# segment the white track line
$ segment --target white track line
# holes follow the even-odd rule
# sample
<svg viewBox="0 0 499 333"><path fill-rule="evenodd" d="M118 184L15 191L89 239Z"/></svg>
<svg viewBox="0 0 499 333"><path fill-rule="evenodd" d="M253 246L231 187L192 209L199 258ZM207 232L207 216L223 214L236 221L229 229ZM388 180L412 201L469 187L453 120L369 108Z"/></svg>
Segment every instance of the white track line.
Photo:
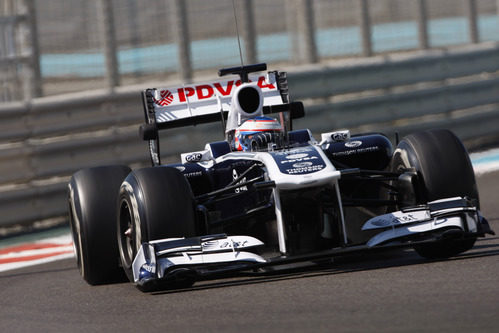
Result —
<svg viewBox="0 0 499 333"><path fill-rule="evenodd" d="M0 271L6 271L24 267L37 265L50 262L74 257L74 251L71 236L69 233L64 235L56 237L49 237L43 238L34 242L23 242L22 239L17 244L6 246L0 246Z"/></svg>

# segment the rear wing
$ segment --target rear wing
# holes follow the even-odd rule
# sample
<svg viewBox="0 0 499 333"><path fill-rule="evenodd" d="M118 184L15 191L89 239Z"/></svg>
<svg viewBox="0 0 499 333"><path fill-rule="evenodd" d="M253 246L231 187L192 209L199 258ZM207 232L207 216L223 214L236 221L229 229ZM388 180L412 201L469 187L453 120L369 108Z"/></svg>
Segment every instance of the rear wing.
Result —
<svg viewBox="0 0 499 333"><path fill-rule="evenodd" d="M148 141L153 165L159 165L159 130L216 122L220 122L224 125L227 118L233 91L245 81L255 82L261 89L263 100L263 114L290 112L289 118L298 118L303 116L303 106L301 102L289 103L286 72L273 71L265 73L249 74L248 68L256 65L252 65L237 69L226 69L220 70L219 75L234 74L240 74L240 78L234 77L216 81L165 88L157 88L147 89L142 92L142 96L145 118L145 124L140 127L140 135L143 139ZM260 68L266 69L266 64L261 64Z"/></svg>
<svg viewBox="0 0 499 333"><path fill-rule="evenodd" d="M239 78L231 78L225 80L166 88L145 89L142 94L146 124L156 123L158 129L180 127L221 120L220 112L229 110L232 93L242 82ZM261 89L263 96L263 105L267 106L284 104L288 102L286 72L269 72L265 74L257 74L248 76L251 82L256 82Z"/></svg>

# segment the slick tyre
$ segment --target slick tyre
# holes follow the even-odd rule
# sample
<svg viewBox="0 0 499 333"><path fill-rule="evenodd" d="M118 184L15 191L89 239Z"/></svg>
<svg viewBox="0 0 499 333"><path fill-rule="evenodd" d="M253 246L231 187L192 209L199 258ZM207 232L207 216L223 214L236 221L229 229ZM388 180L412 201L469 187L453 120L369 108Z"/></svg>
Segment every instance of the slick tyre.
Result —
<svg viewBox="0 0 499 333"><path fill-rule="evenodd" d="M182 237L192 237L196 235L195 220L195 205L190 186L184 176L176 168L162 167L152 167L137 170L129 174L120 187L118 213L118 244L121 264L130 281L133 281L132 263L141 244L149 241L167 238Z"/></svg>
<svg viewBox="0 0 499 333"><path fill-rule="evenodd" d="M412 167L417 170L419 183L416 191L417 203L422 204L434 200L458 196L467 197L475 201L477 207L479 207L479 197L472 165L468 155L461 141L450 130L431 130L415 133L407 136L399 143L392 160L392 170L396 171ZM418 254L426 258L445 258L459 254L472 248L477 238L452 238L433 243L419 245L414 247Z"/></svg>
<svg viewBox="0 0 499 333"><path fill-rule="evenodd" d="M118 246L116 240L116 222L117 218L116 207L120 185L131 170L126 166L108 166L81 170L75 173L70 180L68 187L69 221L76 254L77 264L81 275L85 281L92 285L104 284L123 281L125 276L119 265Z"/></svg>

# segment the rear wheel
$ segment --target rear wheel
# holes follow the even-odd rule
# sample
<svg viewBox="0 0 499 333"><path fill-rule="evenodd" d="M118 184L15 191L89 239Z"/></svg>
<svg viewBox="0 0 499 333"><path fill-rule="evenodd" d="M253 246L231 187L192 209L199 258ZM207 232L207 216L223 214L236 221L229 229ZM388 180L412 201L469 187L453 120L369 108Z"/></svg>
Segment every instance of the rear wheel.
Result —
<svg viewBox="0 0 499 333"><path fill-rule="evenodd" d="M191 237L196 235L195 224L195 210L194 199L189 184L183 175L177 169L166 167L154 167L137 170L129 174L121 186L119 194L118 219L118 244L121 264L130 281L133 281L132 263L142 243L159 239L181 237Z"/></svg>
<svg viewBox="0 0 499 333"><path fill-rule="evenodd" d="M117 218L116 205L120 185L131 170L126 166L108 166L81 170L74 174L70 181L68 194L69 218L78 267L84 280L93 285L124 281L124 274L119 265L115 223Z"/></svg>
<svg viewBox="0 0 499 333"><path fill-rule="evenodd" d="M430 130L409 135L400 142L394 154L392 162L392 170L396 171L406 168L415 168L418 174L419 181L416 198L418 205L434 200L458 196L467 197L476 201L476 206L479 207L479 197L473 170L469 157L461 141L450 130ZM433 243L418 245L413 248L422 256L428 258L444 258L459 254L472 248L477 238L467 238L465 239L448 239Z"/></svg>

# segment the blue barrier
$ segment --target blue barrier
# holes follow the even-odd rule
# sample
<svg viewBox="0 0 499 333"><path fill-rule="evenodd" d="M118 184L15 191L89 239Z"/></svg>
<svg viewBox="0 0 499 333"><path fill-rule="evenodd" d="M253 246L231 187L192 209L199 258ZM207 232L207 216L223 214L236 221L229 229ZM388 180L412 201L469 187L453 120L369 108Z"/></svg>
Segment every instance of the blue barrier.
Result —
<svg viewBox="0 0 499 333"><path fill-rule="evenodd" d="M177 49L176 44L165 44L131 49L123 49L118 52L118 59L121 74L168 72L175 72L178 66ZM104 54L100 52L90 53L56 54L41 54L41 69L43 77L61 77L66 76L89 77L99 77L105 74L105 61ZM214 39L193 41L191 47L193 70L199 70L240 64L236 38L218 38ZM399 22L374 25L372 31L373 47L375 52L382 52L414 49L418 48L417 24L413 21ZM361 50L360 32L358 27L351 26L316 30L316 37L318 48L319 57L336 57L360 54ZM431 47L442 47L452 45L468 43L467 24L466 18L462 17L436 19L428 21L428 32ZM292 55L290 38L288 32L257 36L257 48L260 55L259 60L269 63L283 61L289 61ZM499 41L499 21L496 15L483 15L478 18L479 31L482 41Z"/></svg>

